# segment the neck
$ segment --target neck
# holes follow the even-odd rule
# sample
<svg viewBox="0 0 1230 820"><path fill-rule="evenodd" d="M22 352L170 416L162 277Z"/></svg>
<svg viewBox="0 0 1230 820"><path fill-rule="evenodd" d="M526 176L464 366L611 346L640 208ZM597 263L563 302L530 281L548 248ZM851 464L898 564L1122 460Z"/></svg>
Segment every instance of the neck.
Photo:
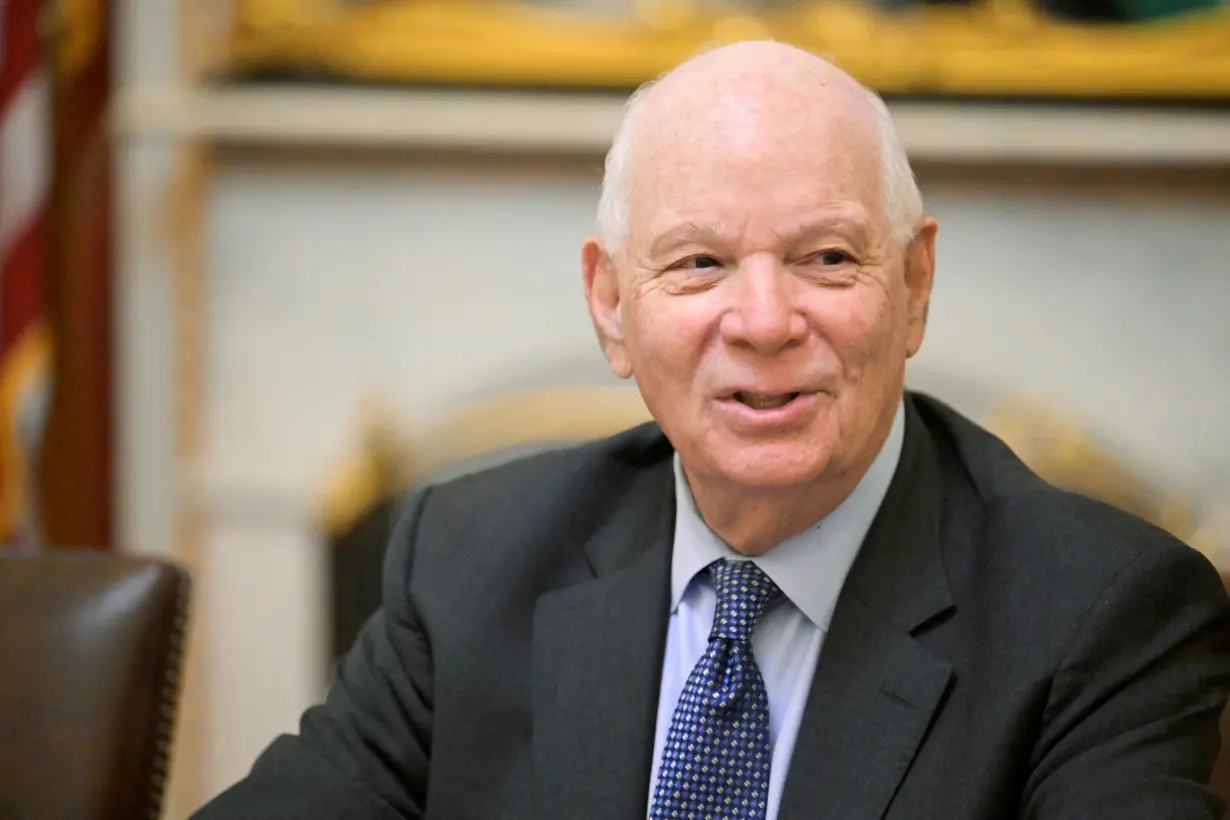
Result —
<svg viewBox="0 0 1230 820"><path fill-rule="evenodd" d="M709 528L735 551L745 555L757 555L765 553L781 542L802 532L835 510L855 489L863 472L826 480L820 485L751 491L744 487L717 487L713 482L695 481L689 475L689 484L699 513Z"/></svg>

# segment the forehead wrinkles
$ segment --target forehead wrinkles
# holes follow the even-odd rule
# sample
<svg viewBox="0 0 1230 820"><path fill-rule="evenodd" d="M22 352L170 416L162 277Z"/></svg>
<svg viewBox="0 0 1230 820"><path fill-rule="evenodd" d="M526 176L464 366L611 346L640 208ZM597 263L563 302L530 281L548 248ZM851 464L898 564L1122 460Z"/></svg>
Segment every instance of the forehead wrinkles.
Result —
<svg viewBox="0 0 1230 820"><path fill-rule="evenodd" d="M630 154L625 186L633 240L664 207L732 204L737 208L769 196L774 205L815 208L831 200L857 199L877 223L883 220L883 181L878 130L874 117L859 116L867 105L852 114L848 101L808 99L798 94L778 93L755 98L731 93L709 105L656 106L648 109Z"/></svg>

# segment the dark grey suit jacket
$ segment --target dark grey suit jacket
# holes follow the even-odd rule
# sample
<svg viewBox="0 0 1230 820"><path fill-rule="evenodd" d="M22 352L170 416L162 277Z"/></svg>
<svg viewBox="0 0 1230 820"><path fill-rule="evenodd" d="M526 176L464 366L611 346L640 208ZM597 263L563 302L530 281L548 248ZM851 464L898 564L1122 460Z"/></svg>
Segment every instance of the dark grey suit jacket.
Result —
<svg viewBox="0 0 1230 820"><path fill-rule="evenodd" d="M1217 723L1230 683L1230 603L1210 562L1162 532L1107 506L1052 488L1027 470L1000 441L933 400L910 396L902 463L842 592L814 676L783 796L780 819L991 818L1183 820L1220 817L1222 799L1206 786L1219 744ZM201 811L197 820L540 818L544 820L631 820L645 817L668 601L673 520L672 449L655 425L646 425L606 441L534 457L422 491L411 500L387 556L384 605L341 665L325 704L304 715L300 735L276 739L246 779Z"/></svg>

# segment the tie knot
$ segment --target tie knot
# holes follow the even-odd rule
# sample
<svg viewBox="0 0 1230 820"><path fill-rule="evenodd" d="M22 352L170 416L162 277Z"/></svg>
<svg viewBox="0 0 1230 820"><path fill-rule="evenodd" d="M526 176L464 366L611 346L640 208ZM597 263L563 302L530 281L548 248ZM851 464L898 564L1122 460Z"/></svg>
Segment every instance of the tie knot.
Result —
<svg viewBox="0 0 1230 820"><path fill-rule="evenodd" d="M717 593L717 605L710 640L719 637L735 640L748 640L756 623L765 610L782 595L780 589L760 568L750 561L733 561L721 559L708 566L708 570Z"/></svg>

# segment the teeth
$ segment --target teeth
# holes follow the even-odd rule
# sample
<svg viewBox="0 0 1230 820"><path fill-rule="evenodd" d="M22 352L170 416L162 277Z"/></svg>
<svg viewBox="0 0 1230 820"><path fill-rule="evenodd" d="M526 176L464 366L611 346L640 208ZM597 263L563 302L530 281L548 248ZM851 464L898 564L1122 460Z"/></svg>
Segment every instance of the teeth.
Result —
<svg viewBox="0 0 1230 820"><path fill-rule="evenodd" d="M773 409L784 406L798 396L798 392L768 396L758 395L740 391L735 394L735 398L742 403L754 409L761 410Z"/></svg>

